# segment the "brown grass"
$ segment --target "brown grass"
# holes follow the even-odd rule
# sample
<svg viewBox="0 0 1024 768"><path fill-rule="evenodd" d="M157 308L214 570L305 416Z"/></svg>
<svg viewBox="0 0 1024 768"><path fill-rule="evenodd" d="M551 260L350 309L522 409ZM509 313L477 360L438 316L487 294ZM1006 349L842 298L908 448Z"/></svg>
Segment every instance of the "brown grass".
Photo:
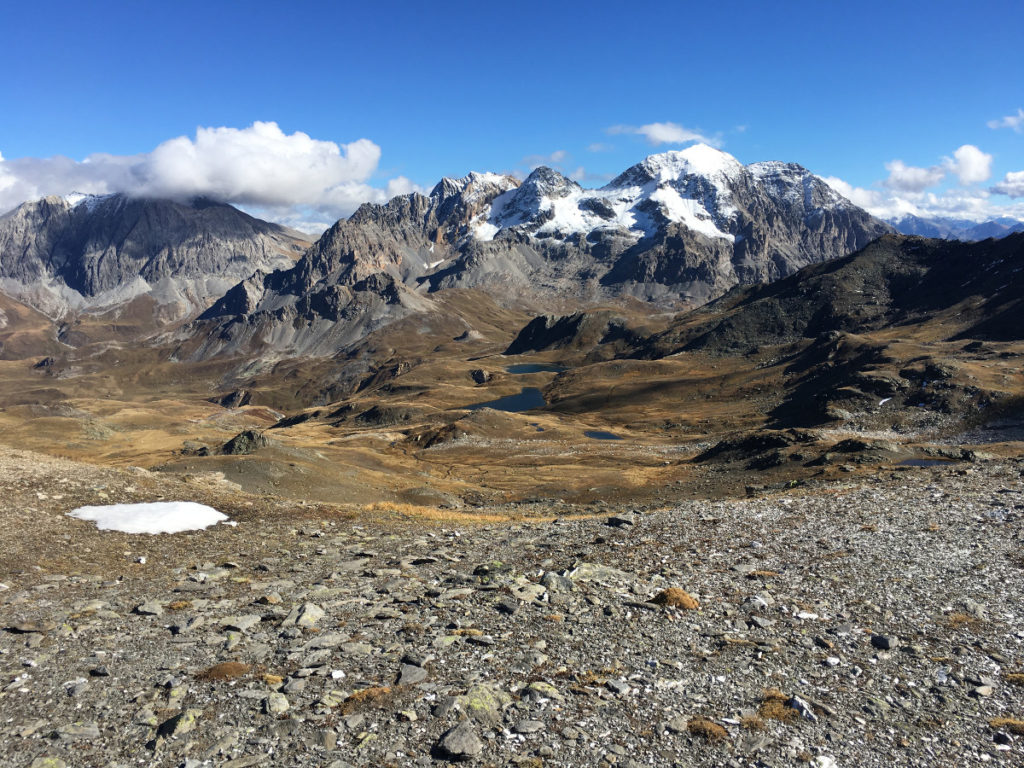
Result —
<svg viewBox="0 0 1024 768"><path fill-rule="evenodd" d="M764 730L767 725L762 717L758 715L748 715L741 718L740 722L740 726L746 730L757 731Z"/></svg>
<svg viewBox="0 0 1024 768"><path fill-rule="evenodd" d="M995 718L989 721L990 727L997 730L1005 730L1017 735L1024 735L1024 720L1012 718Z"/></svg>
<svg viewBox="0 0 1024 768"><path fill-rule="evenodd" d="M694 717L687 724L687 731L693 735L700 737L712 743L720 743L728 740L728 734L724 727L706 718L700 717Z"/></svg>
<svg viewBox="0 0 1024 768"><path fill-rule="evenodd" d="M341 705L341 712L346 715L368 710L385 708L389 703L393 695L392 688L381 686L363 689L355 692L343 701Z"/></svg>
<svg viewBox="0 0 1024 768"><path fill-rule="evenodd" d="M1007 683L1014 685L1020 686L1024 686L1024 673L1007 673L1003 675Z"/></svg>
<svg viewBox="0 0 1024 768"><path fill-rule="evenodd" d="M972 626L978 623L977 617L964 613L954 612L945 617L945 622L950 629L960 629L967 626Z"/></svg>
<svg viewBox="0 0 1024 768"><path fill-rule="evenodd" d="M793 723L798 717L797 711L791 707L787 706L790 697L777 689L773 688L766 690L763 696L763 700L758 713L761 718L786 723Z"/></svg>
<svg viewBox="0 0 1024 768"><path fill-rule="evenodd" d="M694 610L699 608L699 601L680 588L673 587L662 591L651 600L652 603L669 607L675 607L682 608L686 610Z"/></svg>
<svg viewBox="0 0 1024 768"><path fill-rule="evenodd" d="M177 611L184 610L188 608L192 605L191 601L185 600L179 600L171 602L167 606L168 611Z"/></svg>
<svg viewBox="0 0 1024 768"><path fill-rule="evenodd" d="M207 681L220 681L237 679L244 676L250 672L251 668L249 665L239 662L221 662L195 675L197 679Z"/></svg>

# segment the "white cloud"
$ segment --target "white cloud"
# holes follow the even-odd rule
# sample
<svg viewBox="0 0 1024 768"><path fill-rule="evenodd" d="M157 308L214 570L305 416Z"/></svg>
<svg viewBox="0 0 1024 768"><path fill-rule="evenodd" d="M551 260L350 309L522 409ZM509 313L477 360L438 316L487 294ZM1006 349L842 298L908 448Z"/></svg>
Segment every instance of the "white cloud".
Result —
<svg viewBox="0 0 1024 768"><path fill-rule="evenodd" d="M996 194L1006 195L1013 198L1024 197L1024 171L1008 172L1002 181L991 187L990 191Z"/></svg>
<svg viewBox="0 0 1024 768"><path fill-rule="evenodd" d="M983 182L989 179L991 175L991 167L993 156L983 152L974 145L963 145L953 153L953 159L944 158L944 166L959 178L961 185L966 185Z"/></svg>
<svg viewBox="0 0 1024 768"><path fill-rule="evenodd" d="M5 159L0 154L0 211L5 211L27 200L53 194L64 195L74 191L95 194L123 192L135 195L186 198L202 196L259 209L277 212L311 210L330 221L349 214L362 202L380 202L417 188L403 176L390 180L383 190L368 183L376 172L381 154L380 146L365 138L346 144L314 139L301 131L286 135L275 122L256 122L245 128L218 127L197 129L195 138L179 137L164 142L148 153L128 157L99 153L78 161L66 157Z"/></svg>
<svg viewBox="0 0 1024 768"><path fill-rule="evenodd" d="M681 144L693 142L701 142L718 147L721 143L721 138L717 136L713 137L706 136L698 131L689 129L672 122L657 122L641 126L617 125L608 128L607 132L612 135L623 134L643 135L651 145L657 146L661 144Z"/></svg>
<svg viewBox="0 0 1024 768"><path fill-rule="evenodd" d="M1010 115L996 120L992 120L987 123L988 127L992 129L1009 128L1018 133L1024 133L1024 109L1018 108L1016 115Z"/></svg>
<svg viewBox="0 0 1024 768"><path fill-rule="evenodd" d="M899 192L891 189L867 189L856 187L841 179L834 177L824 177L825 181L835 190L852 202L875 216L885 219L894 219L908 214L923 217L941 217L972 220L980 222L1004 216L1014 217L1024 221L1024 204L1002 205L991 202L991 193L1007 194L1015 189L1024 197L1024 171L1019 174L1007 174L1007 180L990 190L957 188L940 192L910 191ZM1009 184L1004 192L1002 186Z"/></svg>
<svg viewBox="0 0 1024 768"><path fill-rule="evenodd" d="M535 154L524 157L522 162L531 169L541 166L555 166L567 159L568 153L564 150L557 150L548 155Z"/></svg>
<svg viewBox="0 0 1024 768"><path fill-rule="evenodd" d="M614 149L613 145L607 143L595 142L588 145L587 150L594 153L610 152Z"/></svg>
<svg viewBox="0 0 1024 768"><path fill-rule="evenodd" d="M928 168L908 166L904 164L902 160L897 159L886 163L885 167L889 172L889 177L882 183L887 187L893 190L905 192L920 192L941 182L945 176L945 171L942 167L934 166Z"/></svg>

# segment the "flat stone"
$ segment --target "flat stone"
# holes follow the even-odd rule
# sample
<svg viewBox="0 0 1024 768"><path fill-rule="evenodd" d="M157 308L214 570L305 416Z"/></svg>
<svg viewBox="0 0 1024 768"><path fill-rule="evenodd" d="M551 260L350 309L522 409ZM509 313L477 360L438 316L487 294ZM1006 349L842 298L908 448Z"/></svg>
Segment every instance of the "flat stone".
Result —
<svg viewBox="0 0 1024 768"><path fill-rule="evenodd" d="M139 615L150 616L161 616L163 613L163 606L159 603L155 601L147 601L135 607L134 612Z"/></svg>
<svg viewBox="0 0 1024 768"><path fill-rule="evenodd" d="M9 627L11 630L20 633L46 633L52 631L57 628L57 623L50 619L38 619L36 620L25 620L17 621Z"/></svg>
<svg viewBox="0 0 1024 768"><path fill-rule="evenodd" d="M427 678L428 674L426 670L419 666L408 664L402 664L399 673L397 683L399 685L413 685L423 681Z"/></svg>
<svg viewBox="0 0 1024 768"><path fill-rule="evenodd" d="M219 623L227 629L242 632L247 632L261 623L262 617L257 614L247 614L249 615L230 616L221 620Z"/></svg>
<svg viewBox="0 0 1024 768"><path fill-rule="evenodd" d="M61 740L68 741L73 741L83 739L87 739L91 740L100 738L100 732L98 723L94 722L76 722L58 727L55 731L55 735Z"/></svg>
<svg viewBox="0 0 1024 768"><path fill-rule="evenodd" d="M308 602L296 608L283 620L282 626L296 626L302 628L310 628L316 625L326 614L324 610L318 605L314 603Z"/></svg>
<svg viewBox="0 0 1024 768"><path fill-rule="evenodd" d="M546 728L543 722L535 720L521 720L515 724L513 729L516 733L523 734L530 734L538 732Z"/></svg>

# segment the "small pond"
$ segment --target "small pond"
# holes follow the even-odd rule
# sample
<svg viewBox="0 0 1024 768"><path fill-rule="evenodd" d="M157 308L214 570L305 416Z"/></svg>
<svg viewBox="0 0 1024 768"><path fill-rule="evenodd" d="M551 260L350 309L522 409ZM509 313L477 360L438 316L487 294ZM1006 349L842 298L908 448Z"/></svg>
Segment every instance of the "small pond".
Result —
<svg viewBox="0 0 1024 768"><path fill-rule="evenodd" d="M929 467L946 466L950 466L957 462L949 459L907 459L899 462L899 466Z"/></svg>
<svg viewBox="0 0 1024 768"><path fill-rule="evenodd" d="M546 402L540 389L533 387L522 388L520 393L503 397L493 400L465 406L466 410L478 410L484 408L489 408L501 411L517 413L545 407Z"/></svg>
<svg viewBox="0 0 1024 768"><path fill-rule="evenodd" d="M611 432L600 430L589 430L584 432L585 437L598 440L622 440L622 437Z"/></svg>
<svg viewBox="0 0 1024 768"><path fill-rule="evenodd" d="M568 369L564 366L553 364L539 364L532 363L528 364L516 364L505 367L505 371L510 374L518 375L547 372L559 373Z"/></svg>

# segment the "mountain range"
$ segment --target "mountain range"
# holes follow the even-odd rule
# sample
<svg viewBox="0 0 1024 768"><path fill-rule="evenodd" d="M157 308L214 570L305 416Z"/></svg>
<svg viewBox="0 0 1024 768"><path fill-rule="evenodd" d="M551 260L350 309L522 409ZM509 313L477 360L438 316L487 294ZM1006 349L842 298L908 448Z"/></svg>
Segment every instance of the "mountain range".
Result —
<svg viewBox="0 0 1024 768"><path fill-rule="evenodd" d="M1002 217L980 222L972 220L943 217L923 217L910 214L886 219L901 234L916 235L932 238L967 241L979 241L991 238L1001 238L1013 233L1024 231L1024 221L1008 217Z"/></svg>

